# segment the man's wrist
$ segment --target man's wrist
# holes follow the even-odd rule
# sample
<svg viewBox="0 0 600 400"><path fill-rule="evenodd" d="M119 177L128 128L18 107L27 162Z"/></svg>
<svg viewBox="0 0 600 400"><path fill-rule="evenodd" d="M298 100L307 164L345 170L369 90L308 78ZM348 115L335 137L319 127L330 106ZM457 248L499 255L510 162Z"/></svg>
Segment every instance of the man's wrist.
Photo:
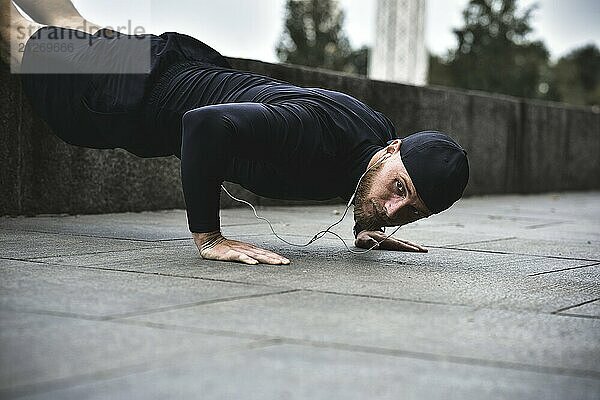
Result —
<svg viewBox="0 0 600 400"><path fill-rule="evenodd" d="M366 230L359 225L355 223L353 229L354 236L356 239L361 232ZM384 232L384 230L383 228L380 228L376 229L371 229L377 231Z"/></svg>
<svg viewBox="0 0 600 400"><path fill-rule="evenodd" d="M212 231L214 232L200 233L192 233L195 242L200 252L200 255L204 257L206 251L211 249L219 244L225 240L220 231Z"/></svg>
<svg viewBox="0 0 600 400"><path fill-rule="evenodd" d="M197 244L202 245L207 242L209 242L217 238L221 237L221 233L219 229L215 231L207 232L192 232L192 235L194 239Z"/></svg>

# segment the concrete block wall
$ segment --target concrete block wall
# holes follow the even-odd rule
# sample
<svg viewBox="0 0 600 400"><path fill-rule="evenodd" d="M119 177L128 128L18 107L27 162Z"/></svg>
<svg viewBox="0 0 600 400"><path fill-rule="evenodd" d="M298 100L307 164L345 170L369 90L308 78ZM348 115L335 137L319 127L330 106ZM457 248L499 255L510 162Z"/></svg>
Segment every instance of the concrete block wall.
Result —
<svg viewBox="0 0 600 400"><path fill-rule="evenodd" d="M182 207L177 159L173 158L140 159L122 150L97 150L71 146L52 135L49 129L41 119L33 115L27 100L21 90L18 76L10 75L6 64L0 64L0 102L2 106L0 114L0 188L0 215L28 215L52 213L92 213L147 210Z"/></svg>
<svg viewBox="0 0 600 400"><path fill-rule="evenodd" d="M304 86L324 87L345 92L365 102L388 116L395 124L401 137L418 131L432 129L446 132L456 139L468 152L471 169L471 175L466 194L473 195L509 193L533 193L568 190L600 190L600 113L590 107L580 107L559 103L543 102L481 92L435 87L417 87L328 72L310 68L278 64L271 64L253 60L239 59L228 59L236 69L253 71Z"/></svg>
<svg viewBox="0 0 600 400"><path fill-rule="evenodd" d="M444 131L457 139L469 153L471 173L467 194L529 193L569 190L598 190L600 186L600 115L590 108L526 100L503 96L433 87L414 87L302 67L229 58L234 68L252 71L303 86L323 87L344 92L354 96L389 116L395 124L401 137L420 130L433 129ZM29 215L51 213L94 213L184 208L180 179L179 162L175 157L142 159L121 150L98 150L79 148L64 143L52 135L45 123L33 114L21 90L18 77L10 75L7 65L0 64L0 164L0 215ZM235 185L228 185L235 194L259 204L295 204L303 203L260 198ZM236 204L222 194L222 207Z"/></svg>

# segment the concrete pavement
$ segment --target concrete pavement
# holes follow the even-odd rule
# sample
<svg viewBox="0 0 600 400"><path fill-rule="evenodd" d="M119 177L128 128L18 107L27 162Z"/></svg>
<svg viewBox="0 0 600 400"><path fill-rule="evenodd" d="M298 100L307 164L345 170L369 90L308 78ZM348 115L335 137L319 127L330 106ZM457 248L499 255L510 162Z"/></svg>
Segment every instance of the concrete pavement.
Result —
<svg viewBox="0 0 600 400"><path fill-rule="evenodd" d="M118 214L0 218L0 398L59 399L154 399L175 398L230 399L449 399L493 398L596 399L600 397L600 192L468 198L439 215L402 228L395 236L430 246L427 254L374 251L363 255L349 254L338 240L330 236L306 248L289 247L271 236L267 224L256 220L247 208L222 210L224 235L264 246L290 258L291 266L245 265L201 260L187 230L184 210ZM305 242L317 231L337 219L340 206L275 207L258 210L273 221L275 229L290 241ZM351 214L337 230L351 244Z"/></svg>

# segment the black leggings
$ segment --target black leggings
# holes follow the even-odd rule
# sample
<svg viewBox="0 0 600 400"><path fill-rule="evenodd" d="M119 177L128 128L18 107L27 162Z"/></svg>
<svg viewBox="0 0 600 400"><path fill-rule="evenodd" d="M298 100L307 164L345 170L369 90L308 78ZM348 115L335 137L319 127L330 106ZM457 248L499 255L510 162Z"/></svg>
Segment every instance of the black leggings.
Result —
<svg viewBox="0 0 600 400"><path fill-rule="evenodd" d="M106 29L99 31L93 35L79 31L61 27L47 26L36 31L28 40L24 52L20 76L23 88L35 112L45 120L55 134L69 144L99 149L123 148L141 157L167 156L173 154L170 138L163 132L156 132L148 125L145 110L147 97L157 80L171 65L184 62L200 62L225 67L229 66L228 62L216 51L198 40L185 35L171 32L160 35L127 35ZM136 64L135 57L143 60Z"/></svg>

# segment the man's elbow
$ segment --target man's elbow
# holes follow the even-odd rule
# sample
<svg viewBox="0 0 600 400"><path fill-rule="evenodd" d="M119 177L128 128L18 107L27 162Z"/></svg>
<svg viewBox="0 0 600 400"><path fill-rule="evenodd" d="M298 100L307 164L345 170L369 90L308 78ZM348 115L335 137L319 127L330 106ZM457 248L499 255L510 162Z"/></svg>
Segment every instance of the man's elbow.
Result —
<svg viewBox="0 0 600 400"><path fill-rule="evenodd" d="M208 106L187 111L182 115L182 123L183 135L189 136L198 134L199 132L202 136L217 135L227 135L230 131L230 124L223 111L219 109L218 105L213 106Z"/></svg>

